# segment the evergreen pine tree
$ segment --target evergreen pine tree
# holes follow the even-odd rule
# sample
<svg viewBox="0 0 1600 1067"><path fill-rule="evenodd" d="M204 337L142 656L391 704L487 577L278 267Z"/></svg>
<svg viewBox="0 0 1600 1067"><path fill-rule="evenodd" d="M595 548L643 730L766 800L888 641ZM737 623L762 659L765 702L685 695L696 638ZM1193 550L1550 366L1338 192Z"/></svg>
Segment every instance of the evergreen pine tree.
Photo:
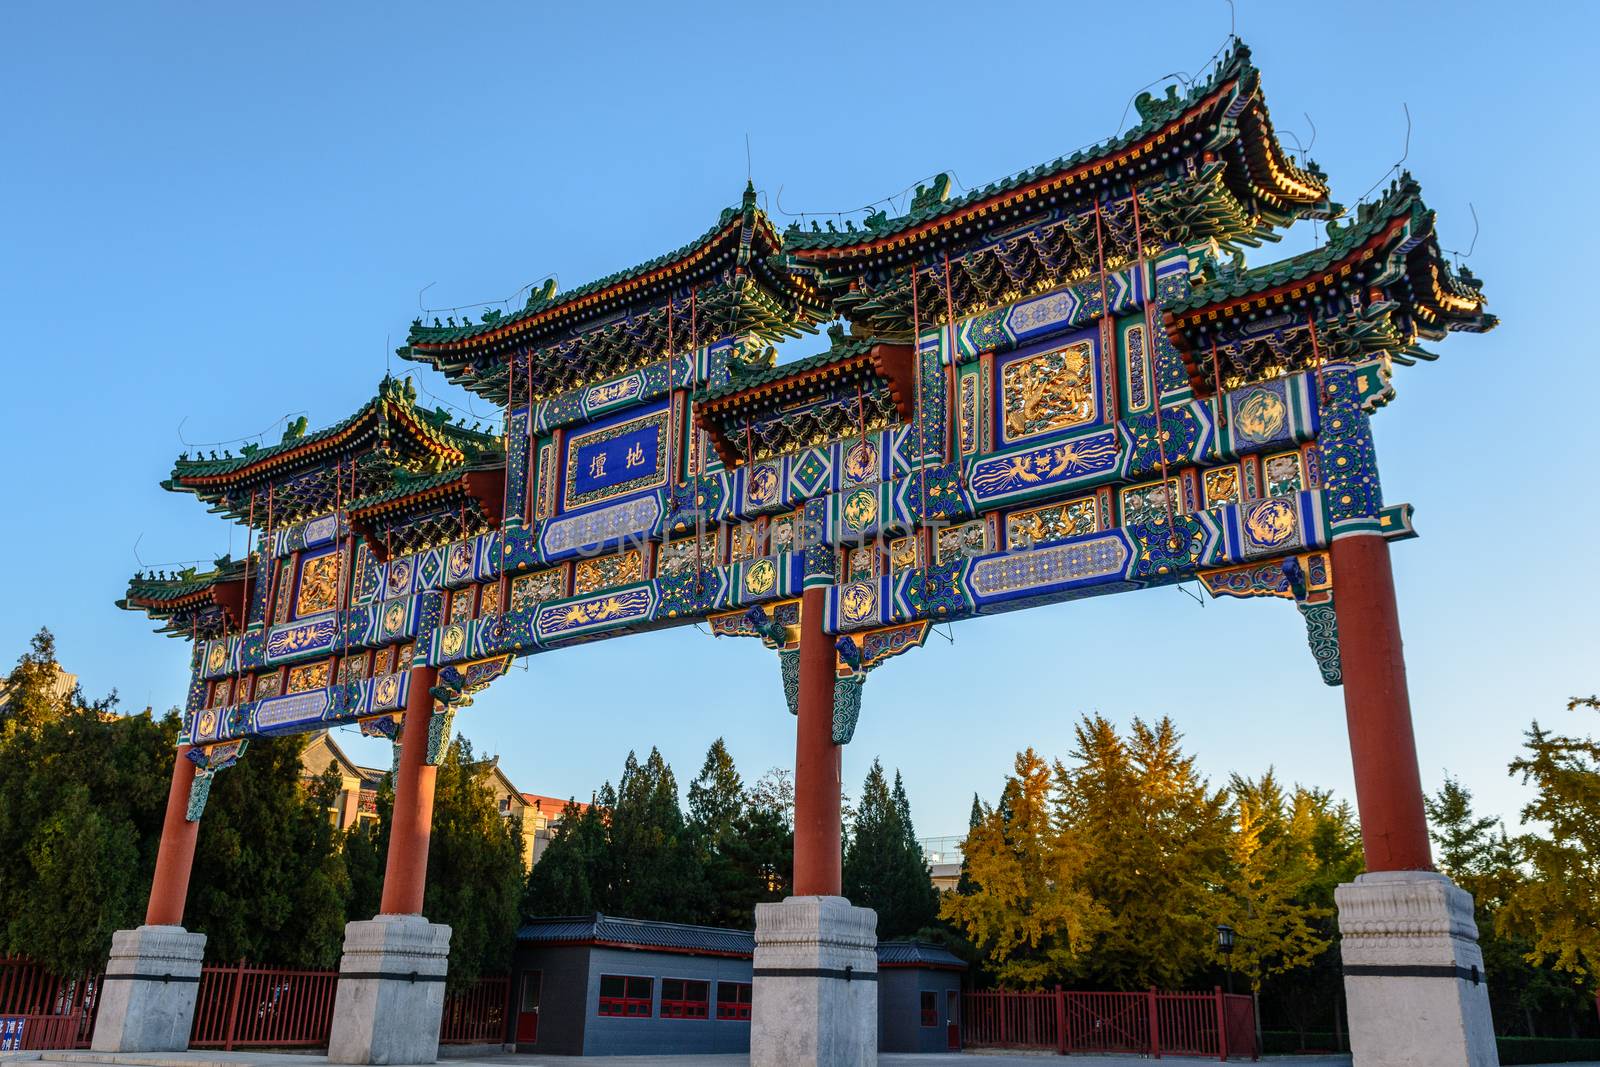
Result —
<svg viewBox="0 0 1600 1067"><path fill-rule="evenodd" d="M711 745L698 777L689 785L689 814L686 831L707 884L702 920L715 925L752 928L755 902L769 898L769 877L761 869L766 848L764 843L776 829L748 804L741 779L721 737Z"/></svg>
<svg viewBox="0 0 1600 1067"><path fill-rule="evenodd" d="M843 879L845 895L856 905L873 908L878 914L878 934L880 941L909 936L932 924L938 916L938 896L932 885L930 871L916 839L903 786L898 773L891 790L879 761L875 759L863 784L862 796L852 823L852 831L844 859Z"/></svg>
<svg viewBox="0 0 1600 1067"><path fill-rule="evenodd" d="M391 776L385 774L376 786L376 820L359 821L344 833L342 848L349 889L346 906L346 921L363 921L373 919L380 911L383 878L385 874L388 842L393 809L393 788Z"/></svg>
<svg viewBox="0 0 1600 1067"><path fill-rule="evenodd" d="M678 922L694 922L702 917L705 905L705 881L687 834L679 803L675 776L655 747L642 765L630 751L609 817L610 843L607 857L610 876L609 892L604 896L605 910L624 916Z"/></svg>
<svg viewBox="0 0 1600 1067"><path fill-rule="evenodd" d="M960 873L955 891L962 896L971 895L978 887L971 874L971 867L964 842ZM984 821L986 813L977 793L975 791L969 817L968 840Z"/></svg>
<svg viewBox="0 0 1600 1067"><path fill-rule="evenodd" d="M493 763L475 759L470 741L460 736L451 745L437 772L424 913L431 921L451 926L449 971L452 986L468 984L482 974L503 973L508 969L520 913L523 877L520 821L500 814L486 780Z"/></svg>
<svg viewBox="0 0 1600 1067"><path fill-rule="evenodd" d="M148 711L134 716L115 715L115 695L90 703L77 688L63 694L53 637L41 629L7 679L5 707L0 713L0 854L8 858L0 867L0 953L31 957L61 975L103 967L112 931L138 925L144 914L175 753L176 713L155 721Z"/></svg>
<svg viewBox="0 0 1600 1067"><path fill-rule="evenodd" d="M255 738L238 764L215 775L198 837L185 918L187 927L207 933L206 953L209 960L229 963L243 959L291 967L328 967L337 964L342 944L348 886L338 833L327 816L338 784L327 779L304 784L301 757L305 736Z"/></svg>
<svg viewBox="0 0 1600 1067"><path fill-rule="evenodd" d="M601 873L609 843L602 797L597 794L587 809L580 811L575 803L569 800L560 823L538 862L534 864L528 875L523 900L523 913L532 916L560 916L585 915L601 910L606 887L603 881L597 886L595 878Z"/></svg>
<svg viewBox="0 0 1600 1067"><path fill-rule="evenodd" d="M716 843L731 831L744 806L743 783L723 740L720 736L710 747L699 775L690 784L688 792L688 826L702 849L714 850Z"/></svg>

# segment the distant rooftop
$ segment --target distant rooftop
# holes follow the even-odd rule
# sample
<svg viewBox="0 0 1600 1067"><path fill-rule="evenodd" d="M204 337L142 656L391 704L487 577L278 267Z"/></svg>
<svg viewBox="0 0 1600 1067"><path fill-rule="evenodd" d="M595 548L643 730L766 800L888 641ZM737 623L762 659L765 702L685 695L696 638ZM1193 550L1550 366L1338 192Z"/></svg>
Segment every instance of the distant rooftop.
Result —
<svg viewBox="0 0 1600 1067"><path fill-rule="evenodd" d="M586 916L535 918L526 920L516 936L520 944L598 946L695 955L712 955L753 958L754 936L751 931L617 917L596 913ZM944 969L965 969L967 964L945 947L911 939L879 942L878 955L880 967L926 967Z"/></svg>

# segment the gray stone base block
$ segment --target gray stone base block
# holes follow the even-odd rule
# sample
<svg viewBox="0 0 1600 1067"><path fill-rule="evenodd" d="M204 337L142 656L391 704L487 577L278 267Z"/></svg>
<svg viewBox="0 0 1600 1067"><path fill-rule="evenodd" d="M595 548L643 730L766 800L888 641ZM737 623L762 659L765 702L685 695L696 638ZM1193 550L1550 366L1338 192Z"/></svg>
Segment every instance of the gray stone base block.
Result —
<svg viewBox="0 0 1600 1067"><path fill-rule="evenodd" d="M756 914L750 1067L875 1067L878 1058L876 915L871 909L854 907L843 897L792 897L780 903L758 903Z"/></svg>
<svg viewBox="0 0 1600 1067"><path fill-rule="evenodd" d="M451 929L446 925L430 923L420 916L381 915L372 920L347 923L329 1045L328 1062L351 1064L420 1064L437 1062Z"/></svg>
<svg viewBox="0 0 1600 1067"><path fill-rule="evenodd" d="M1471 896L1442 875L1431 872L1370 872L1336 890L1352 1053L1357 1067L1496 1067L1498 1061L1482 954L1478 944Z"/></svg>
<svg viewBox="0 0 1600 1067"><path fill-rule="evenodd" d="M206 935L191 933L178 926L143 926L114 933L91 1044L94 1051L133 1053L186 1051L193 1024Z"/></svg>

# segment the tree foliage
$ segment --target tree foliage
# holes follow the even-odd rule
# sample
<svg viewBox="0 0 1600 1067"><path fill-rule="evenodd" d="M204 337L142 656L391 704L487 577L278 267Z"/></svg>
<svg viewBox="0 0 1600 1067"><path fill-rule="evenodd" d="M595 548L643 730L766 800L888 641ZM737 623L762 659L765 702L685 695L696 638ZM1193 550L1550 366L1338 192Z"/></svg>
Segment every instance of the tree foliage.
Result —
<svg viewBox="0 0 1600 1067"><path fill-rule="evenodd" d="M1054 784L1050 767L1031 747L1016 757L1013 775L1007 778L997 807L985 810L964 845L964 867L971 891L944 895L940 916L957 926L983 954L996 980L1003 986L1037 986L1071 971L1105 921L1106 912L1082 886L1084 850L1074 831L1060 825L1052 796Z"/></svg>
<svg viewBox="0 0 1600 1067"><path fill-rule="evenodd" d="M1174 987L1209 958L1218 916L1210 888L1224 880L1228 858L1229 816L1226 792L1210 788L1180 747L1181 736L1165 717L1152 728L1136 717L1125 740L1103 716L1086 717L1076 728L1075 764L1055 764L1060 818L1083 850L1083 866L1077 884L1107 913L1075 975L1106 988Z"/></svg>
<svg viewBox="0 0 1600 1067"><path fill-rule="evenodd" d="M113 931L142 922L164 812L178 723L175 714L156 720L147 712L132 716L115 715L115 695L90 703L77 688L61 693L54 641L48 630L40 630L9 676L6 706L0 713L0 853L8 858L0 867L0 952L31 957L62 974L79 973L103 965Z"/></svg>
<svg viewBox="0 0 1600 1067"><path fill-rule="evenodd" d="M708 751L699 776L688 786L689 812L686 830L705 879L706 897L701 920L716 925L750 929L754 924L754 908L758 902L780 900L788 893L792 878L792 832L788 822L792 812L784 808L781 795L747 791L722 739L718 738Z"/></svg>
<svg viewBox="0 0 1600 1067"><path fill-rule="evenodd" d="M1232 791L1212 788L1181 748L1181 736L1166 718L1151 726L1136 718L1125 736L1100 715L1080 721L1071 759L1049 764L1032 748L1020 754L994 809L978 807L964 850L963 884L943 899L942 914L972 939L1000 984L1022 986L1064 982L1095 988L1178 987L1217 966L1216 926L1225 921L1239 930L1242 951L1234 960L1258 986L1267 976L1307 967L1329 947L1332 887L1351 873L1356 839L1348 810L1332 804L1328 794L1298 788L1287 794L1270 772L1255 780L1235 778Z"/></svg>
<svg viewBox="0 0 1600 1067"><path fill-rule="evenodd" d="M1257 993L1267 977L1308 967L1332 945L1332 888L1359 871L1358 836L1347 809L1334 807L1329 793L1297 787L1287 794L1270 770L1256 780L1234 775L1231 784L1234 824L1229 844L1229 870L1221 889L1218 916L1236 931L1234 951L1221 963L1243 973Z"/></svg>
<svg viewBox="0 0 1600 1067"><path fill-rule="evenodd" d="M502 815L485 780L491 763L475 759L471 743L464 737L455 739L437 770L424 911L430 921L451 926L449 972L452 986L468 984L483 974L502 974L509 969L519 919L523 880L520 820Z"/></svg>
<svg viewBox="0 0 1600 1067"><path fill-rule="evenodd" d="M338 788L336 778L304 783L301 756L306 740L303 736L253 739L239 763L215 775L198 836L185 919L187 927L207 933L207 959L224 962L246 959L293 967L331 967L337 964L342 944L348 881L339 848L340 837L327 815Z"/></svg>
<svg viewBox="0 0 1600 1067"><path fill-rule="evenodd" d="M1532 953L1594 986L1600 975L1600 743L1593 738L1552 734L1535 722L1526 734L1525 753L1510 763L1511 772L1536 788L1535 798L1522 809L1522 824L1541 824L1549 829L1546 835L1527 831L1517 837L1517 847L1533 875L1511 891L1505 920L1530 932ZM1568 709L1600 710L1600 698L1573 698Z"/></svg>
<svg viewBox="0 0 1600 1067"><path fill-rule="evenodd" d="M848 844L843 857L843 892L857 906L870 907L878 913L877 932L880 941L911 936L936 921L939 909L938 896L931 883L929 869L916 837L901 776L897 771L891 789L880 762L875 758L864 781L861 799L852 819Z"/></svg>
<svg viewBox="0 0 1600 1067"><path fill-rule="evenodd" d="M527 878L523 909L530 915L564 915L603 912L639 918L752 928L756 903L784 898L792 881L792 790L785 775L772 771L748 789L720 738L711 745L700 772L688 788L688 818L680 809L675 775L655 748L643 762L630 752L619 785L603 784L584 813L569 803L549 845Z"/></svg>
<svg viewBox="0 0 1600 1067"><path fill-rule="evenodd" d="M1489 977L1488 990L1497 1033L1540 1034L1583 1007L1583 995L1572 977L1543 964L1526 931L1506 906L1527 881L1516 843L1493 816L1478 816L1473 809L1473 794L1460 781L1448 775L1441 789L1426 800L1432 838L1438 847L1436 861L1441 871L1473 896L1479 943Z"/></svg>

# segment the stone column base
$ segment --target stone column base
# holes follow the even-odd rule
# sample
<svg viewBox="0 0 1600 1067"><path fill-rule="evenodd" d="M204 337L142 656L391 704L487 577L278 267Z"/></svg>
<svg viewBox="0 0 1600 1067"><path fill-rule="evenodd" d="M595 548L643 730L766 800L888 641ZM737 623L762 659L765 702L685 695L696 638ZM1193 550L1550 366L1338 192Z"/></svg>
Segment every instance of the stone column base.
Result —
<svg viewBox="0 0 1600 1067"><path fill-rule="evenodd" d="M1369 873L1337 888L1336 895L1352 1054L1356 1067L1496 1067L1498 1060L1482 955L1478 943L1471 896L1438 873L1419 871Z"/></svg>
<svg viewBox="0 0 1600 1067"><path fill-rule="evenodd" d="M92 1041L93 1051L134 1053L186 1051L194 1019L206 935L174 926L145 926L115 932L101 991Z"/></svg>
<svg viewBox="0 0 1600 1067"><path fill-rule="evenodd" d="M328 1062L351 1064L423 1064L437 1061L451 928L415 915L381 915L370 921L348 922L329 1042Z"/></svg>
<svg viewBox="0 0 1600 1067"><path fill-rule="evenodd" d="M750 1067L873 1067L877 1064L878 1014L876 915L871 909L854 907L843 897L809 896L756 905Z"/></svg>

